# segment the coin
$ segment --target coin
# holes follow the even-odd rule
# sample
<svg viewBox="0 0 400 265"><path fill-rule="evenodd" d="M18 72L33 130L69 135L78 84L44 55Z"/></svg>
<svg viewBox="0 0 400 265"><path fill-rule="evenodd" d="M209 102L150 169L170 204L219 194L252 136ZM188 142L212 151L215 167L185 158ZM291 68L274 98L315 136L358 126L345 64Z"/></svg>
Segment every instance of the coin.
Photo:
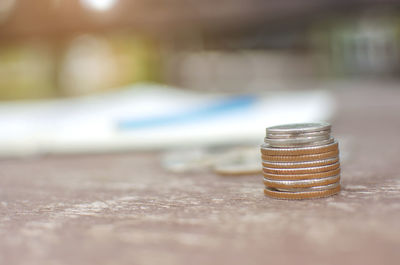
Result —
<svg viewBox="0 0 400 265"><path fill-rule="evenodd" d="M306 145L312 146L326 144L333 142L333 138L330 137L330 135L326 135L328 136L309 137L305 137L289 139L275 139L265 138L265 143L272 147L289 147L304 146L308 146Z"/></svg>
<svg viewBox="0 0 400 265"><path fill-rule="evenodd" d="M256 164L236 164L238 165L233 164L219 165L214 167L213 170L216 173L223 176L234 176L251 175L258 174L261 172L261 168L258 163Z"/></svg>
<svg viewBox="0 0 400 265"><path fill-rule="evenodd" d="M309 161L326 159L335 157L339 155L339 151L338 150L334 150L334 151L327 152L318 154L290 156L278 156L266 155L262 155L262 160L273 162L271 161L280 162L296 162Z"/></svg>
<svg viewBox="0 0 400 265"><path fill-rule="evenodd" d="M330 130L326 130L322 131L305 133L283 133L277 134L279 133L269 133L266 135L266 139L289 139L298 138L317 137L324 136L329 138L330 134Z"/></svg>
<svg viewBox="0 0 400 265"><path fill-rule="evenodd" d="M271 197L279 199L291 199L295 200L308 199L321 198L330 196L336 194L340 191L341 187L339 184L337 187L332 189L321 191L317 191L295 192L288 192L278 191L272 188L264 188L264 194Z"/></svg>
<svg viewBox="0 0 400 265"><path fill-rule="evenodd" d="M320 191L327 190L335 188L339 185L339 182L336 182L332 183L323 185L307 187L295 188L287 188L289 187L280 188L265 186L268 188L272 188L278 191L287 192L297 192L316 191Z"/></svg>
<svg viewBox="0 0 400 265"><path fill-rule="evenodd" d="M260 157L257 153L257 147L236 147L229 152L226 152L215 158L211 167L211 170L215 173L224 176L231 176L250 175L259 174L261 171Z"/></svg>
<svg viewBox="0 0 400 265"><path fill-rule="evenodd" d="M278 168L274 168L264 167L262 168L263 172L268 173L276 174L289 175L304 174L317 173L324 172L332 170L339 168L340 164L341 163L337 162L336 163L328 165L314 167L298 168L282 168L284 169Z"/></svg>
<svg viewBox="0 0 400 265"><path fill-rule="evenodd" d="M261 164L265 167L274 168L286 169L284 168L305 168L309 167L322 166L332 164L339 162L339 158L337 156L335 157L322 160L318 160L301 162L272 162L263 160Z"/></svg>
<svg viewBox="0 0 400 265"><path fill-rule="evenodd" d="M266 129L266 134L286 134L290 133L291 134L306 133L331 130L331 125L327 123L299 123L297 124L289 124L274 126L270 127Z"/></svg>
<svg viewBox="0 0 400 265"><path fill-rule="evenodd" d="M304 155L317 154L324 153L330 151L334 151L338 149L338 144L335 140L334 142L329 144L318 146L307 147L285 148L275 148L271 147L264 143L261 147L261 153L264 155L276 155L281 156L300 155Z"/></svg>
<svg viewBox="0 0 400 265"><path fill-rule="evenodd" d="M263 172L263 176L269 179L280 180L299 180L316 179L328 177L333 176L340 174L340 167L333 170L328 171L324 172L307 174L299 174L289 175L275 174Z"/></svg>
<svg viewBox="0 0 400 265"><path fill-rule="evenodd" d="M281 148L298 147L308 147L326 145L334 142L334 140L335 139L331 138L330 139L318 141L308 142L287 143L281 142L279 143L275 142L273 143L269 142L265 142L267 143L269 147Z"/></svg>
<svg viewBox="0 0 400 265"><path fill-rule="evenodd" d="M325 185L337 182L340 180L340 175L334 175L336 176L332 176L323 178L316 179L296 180L279 180L269 179L265 177L264 177L263 181L265 186L276 188L302 188L316 186Z"/></svg>

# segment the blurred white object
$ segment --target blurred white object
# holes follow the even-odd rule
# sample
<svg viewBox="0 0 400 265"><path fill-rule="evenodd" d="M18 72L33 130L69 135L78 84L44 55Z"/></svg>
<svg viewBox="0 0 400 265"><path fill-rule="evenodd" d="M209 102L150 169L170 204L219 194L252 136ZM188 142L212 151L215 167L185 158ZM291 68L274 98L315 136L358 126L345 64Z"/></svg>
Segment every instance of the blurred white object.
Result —
<svg viewBox="0 0 400 265"><path fill-rule="evenodd" d="M273 92L263 95L243 95L209 94L181 90L163 86L142 84L117 92L73 99L31 102L0 103L0 155L7 156L47 153L105 152L123 150L163 149L173 147L204 146L247 144L260 144L265 134L265 127L277 124L328 120L333 112L333 100L328 91L284 92Z"/></svg>

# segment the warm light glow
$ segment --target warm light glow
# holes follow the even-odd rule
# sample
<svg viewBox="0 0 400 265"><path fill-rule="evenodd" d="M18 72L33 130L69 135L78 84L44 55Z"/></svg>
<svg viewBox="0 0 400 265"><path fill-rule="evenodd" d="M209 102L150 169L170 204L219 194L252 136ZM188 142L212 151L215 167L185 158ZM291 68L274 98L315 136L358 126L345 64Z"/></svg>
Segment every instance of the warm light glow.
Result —
<svg viewBox="0 0 400 265"><path fill-rule="evenodd" d="M117 0L81 0L81 2L84 6L85 7L92 10L101 11L106 11L110 9L116 4Z"/></svg>
<svg viewBox="0 0 400 265"><path fill-rule="evenodd" d="M16 3L16 0L0 0L0 22L6 19L11 12L14 8Z"/></svg>
<svg viewBox="0 0 400 265"><path fill-rule="evenodd" d="M84 35L78 37L72 41L66 52L61 68L60 75L60 83L65 92L70 95L79 95L99 91L112 87L115 83L118 76L117 68L118 69L112 49L107 40L93 36L88 35Z"/></svg>

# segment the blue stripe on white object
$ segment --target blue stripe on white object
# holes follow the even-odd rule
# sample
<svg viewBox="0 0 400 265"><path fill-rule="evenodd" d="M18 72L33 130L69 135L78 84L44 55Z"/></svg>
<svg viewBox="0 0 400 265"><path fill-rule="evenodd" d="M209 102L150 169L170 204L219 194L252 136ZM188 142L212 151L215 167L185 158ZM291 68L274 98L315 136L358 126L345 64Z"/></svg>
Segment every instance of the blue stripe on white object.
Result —
<svg viewBox="0 0 400 265"><path fill-rule="evenodd" d="M229 115L233 112L248 110L257 100L255 96L251 95L241 95L239 96L225 98L204 106L197 106L193 109L189 109L184 112L179 112L171 114L157 116L144 118L128 119L118 122L117 127L122 130L143 129L147 129L161 126L178 125L182 125L195 122L203 121L212 118L220 118L225 115Z"/></svg>

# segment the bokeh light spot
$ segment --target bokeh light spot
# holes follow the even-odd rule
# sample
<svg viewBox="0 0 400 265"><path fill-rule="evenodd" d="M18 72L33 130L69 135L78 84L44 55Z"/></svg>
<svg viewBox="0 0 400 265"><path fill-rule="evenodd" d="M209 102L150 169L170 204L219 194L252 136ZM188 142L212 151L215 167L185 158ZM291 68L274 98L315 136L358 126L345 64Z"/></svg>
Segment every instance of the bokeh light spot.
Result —
<svg viewBox="0 0 400 265"><path fill-rule="evenodd" d="M86 8L89 9L97 11L106 11L112 8L117 2L117 0L81 0L82 5Z"/></svg>

